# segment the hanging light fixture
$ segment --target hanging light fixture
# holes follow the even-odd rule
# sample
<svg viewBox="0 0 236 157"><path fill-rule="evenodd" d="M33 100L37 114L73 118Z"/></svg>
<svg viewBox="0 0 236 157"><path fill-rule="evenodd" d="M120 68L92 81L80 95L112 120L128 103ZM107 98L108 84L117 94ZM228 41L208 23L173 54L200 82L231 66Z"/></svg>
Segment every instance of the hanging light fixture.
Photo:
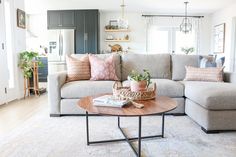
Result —
<svg viewBox="0 0 236 157"><path fill-rule="evenodd" d="M187 10L187 6L189 2L184 2L185 6L185 16L180 26L180 31L186 34L192 31L192 25L189 18L188 19Z"/></svg>
<svg viewBox="0 0 236 157"><path fill-rule="evenodd" d="M120 5L121 9L121 19L120 17L118 24L119 22L119 28L122 29L128 29L128 20L125 19L125 8L126 6L124 0L122 0L122 4Z"/></svg>
<svg viewBox="0 0 236 157"><path fill-rule="evenodd" d="M121 13L122 15L121 16L123 20L124 18L124 13L126 5L124 4L124 0L122 0L122 4L120 5L121 9Z"/></svg>

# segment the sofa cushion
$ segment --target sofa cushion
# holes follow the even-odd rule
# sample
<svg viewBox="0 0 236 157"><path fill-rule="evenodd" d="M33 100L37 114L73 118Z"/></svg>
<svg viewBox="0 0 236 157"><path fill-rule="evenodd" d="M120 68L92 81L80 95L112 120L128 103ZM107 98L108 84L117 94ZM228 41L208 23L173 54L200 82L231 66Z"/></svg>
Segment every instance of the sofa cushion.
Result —
<svg viewBox="0 0 236 157"><path fill-rule="evenodd" d="M211 110L227 110L236 109L236 85L234 84L227 83L211 82L207 82L189 81L182 81L185 85L185 96L189 99L200 105L205 108Z"/></svg>
<svg viewBox="0 0 236 157"><path fill-rule="evenodd" d="M117 78L115 67L114 57L115 56L111 55L107 58L105 60L98 57L94 55L89 55L89 60L91 68L91 76L90 80L95 80L93 81L100 80L113 80L118 81L118 76Z"/></svg>
<svg viewBox="0 0 236 157"><path fill-rule="evenodd" d="M61 89L61 96L62 98L73 99L77 99L88 96L100 94L105 93L112 93L112 87L114 83L114 81L91 81L87 80L89 81L79 81L69 82L63 85Z"/></svg>
<svg viewBox="0 0 236 157"><path fill-rule="evenodd" d="M123 54L121 58L122 65L121 69L122 73L122 81L127 80L127 77L132 70L136 70L138 72L143 72L143 69L149 70L150 73L152 78L156 78L165 79L171 78L171 74L170 69L171 69L170 62L170 55L168 54L157 54L153 55L139 54Z"/></svg>
<svg viewBox="0 0 236 157"><path fill-rule="evenodd" d="M84 80L89 80L91 76L90 75L90 68L89 57L87 56L82 57L79 59L74 58L70 56L66 56L67 72L67 82L73 81Z"/></svg>
<svg viewBox="0 0 236 157"><path fill-rule="evenodd" d="M189 66L198 67L199 63L199 56L197 55L172 55L172 80L174 80L179 81L184 79L185 77L186 71L185 66Z"/></svg>
<svg viewBox="0 0 236 157"><path fill-rule="evenodd" d="M156 83L157 87L157 95L162 96L167 96L175 98L179 97L183 97L184 95L184 85L178 82L172 80L166 79L151 79L152 84L153 83ZM123 86L129 86L129 80L128 82L127 80L122 82L123 84ZM150 86L152 86L151 84Z"/></svg>
<svg viewBox="0 0 236 157"><path fill-rule="evenodd" d="M201 81L218 82L223 82L223 71L224 67L213 67L203 68L199 68L188 66L186 66L186 76L184 80L187 81Z"/></svg>
<svg viewBox="0 0 236 157"><path fill-rule="evenodd" d="M112 54L113 56L113 58L115 65L116 76L118 77L118 80L121 80L121 56L118 54ZM112 55L110 54L96 54L96 56L102 59L106 59ZM88 55L86 54L73 54L72 56L79 59L83 56Z"/></svg>

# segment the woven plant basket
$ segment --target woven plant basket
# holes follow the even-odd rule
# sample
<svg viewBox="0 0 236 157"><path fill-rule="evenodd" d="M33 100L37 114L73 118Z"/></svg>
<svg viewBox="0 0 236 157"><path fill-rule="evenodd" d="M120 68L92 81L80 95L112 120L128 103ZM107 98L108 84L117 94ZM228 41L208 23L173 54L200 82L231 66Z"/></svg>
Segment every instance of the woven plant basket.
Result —
<svg viewBox="0 0 236 157"><path fill-rule="evenodd" d="M154 99L156 96L156 85L154 82L154 87L152 88L148 88L147 91L137 92L132 92L130 88L131 87L123 87L121 83L119 82L115 82L113 85L113 95L118 99L127 100L125 99L134 100L147 100Z"/></svg>

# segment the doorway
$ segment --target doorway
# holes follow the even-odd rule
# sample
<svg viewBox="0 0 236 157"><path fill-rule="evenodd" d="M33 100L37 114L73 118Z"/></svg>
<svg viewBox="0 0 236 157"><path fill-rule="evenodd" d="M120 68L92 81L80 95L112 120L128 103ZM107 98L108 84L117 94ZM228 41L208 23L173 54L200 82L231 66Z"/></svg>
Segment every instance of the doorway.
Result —
<svg viewBox="0 0 236 157"><path fill-rule="evenodd" d="M16 81L15 75L16 73L16 66L13 53L14 51L13 34L13 18L14 16L12 15L14 8L13 9L13 4L11 0L4 0L0 1L0 35L1 33L0 40L0 75L0 104L3 104L11 101L17 98Z"/></svg>
<svg viewBox="0 0 236 157"><path fill-rule="evenodd" d="M0 79L0 105L6 103L6 98L7 78L7 69L5 65L7 64L6 59L7 61L7 56L5 50L5 40L6 42L5 35L5 24L4 9L3 2L1 2L0 5L0 37L0 74L1 72Z"/></svg>

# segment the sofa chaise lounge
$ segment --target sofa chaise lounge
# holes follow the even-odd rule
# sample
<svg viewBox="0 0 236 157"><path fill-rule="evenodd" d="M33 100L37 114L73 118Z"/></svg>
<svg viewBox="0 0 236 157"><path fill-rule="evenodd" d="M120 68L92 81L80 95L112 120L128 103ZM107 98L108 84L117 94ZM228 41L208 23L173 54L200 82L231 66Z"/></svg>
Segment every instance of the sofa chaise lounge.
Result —
<svg viewBox="0 0 236 157"><path fill-rule="evenodd" d="M213 133L228 130L236 130L236 83L236 75L232 73L224 73L224 82L211 82L189 81L184 81L185 75L185 66L191 66L198 67L199 63L199 55L180 55L158 54L153 55L135 54L128 54L120 55L116 54L114 57L116 69L116 73L121 82L125 85L127 85L127 77L131 70L136 70L140 72L144 69L148 69L150 71L152 78L152 82L157 83L157 95L168 96L176 100L179 106L174 110L170 112L170 114L179 115L184 115L186 114L201 126L202 130L208 133ZM50 107L50 116L57 117L64 115L85 115L84 111L78 107L77 103L79 99L86 96L95 95L103 93L112 93L112 86L115 81L93 81L87 80L70 82L66 82L66 72L60 72L48 76L48 95ZM101 54L97 57L106 58L109 56L108 54ZM74 57L79 58L84 55L74 55Z"/></svg>

